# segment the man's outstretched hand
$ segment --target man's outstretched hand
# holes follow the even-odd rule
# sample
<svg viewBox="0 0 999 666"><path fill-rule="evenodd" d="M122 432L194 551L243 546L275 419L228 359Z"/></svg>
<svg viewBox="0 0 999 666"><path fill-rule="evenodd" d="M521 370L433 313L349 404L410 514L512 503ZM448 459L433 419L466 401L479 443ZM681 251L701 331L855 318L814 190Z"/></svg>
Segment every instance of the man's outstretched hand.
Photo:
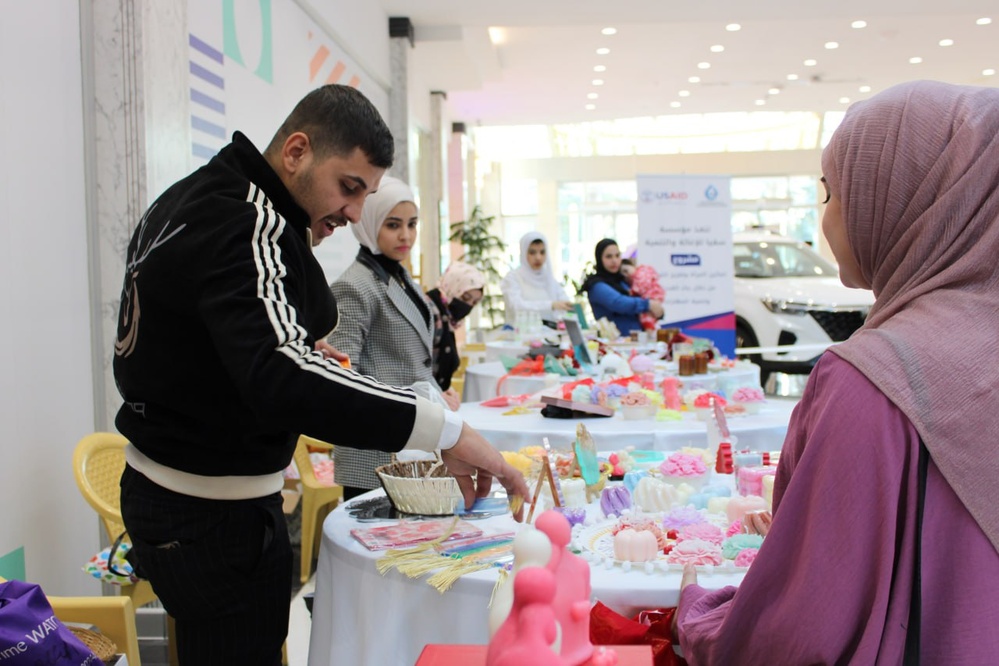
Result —
<svg viewBox="0 0 999 666"><path fill-rule="evenodd" d="M489 494L493 479L498 480L506 490L512 506L517 509L514 513L515 520L522 521L523 515L523 501L515 501L515 496L526 500L530 493L523 475L509 464L495 448L479 433L466 423L463 427L457 443L454 447L441 451L443 461L456 479L464 497L466 510L471 508L476 499L485 497Z"/></svg>

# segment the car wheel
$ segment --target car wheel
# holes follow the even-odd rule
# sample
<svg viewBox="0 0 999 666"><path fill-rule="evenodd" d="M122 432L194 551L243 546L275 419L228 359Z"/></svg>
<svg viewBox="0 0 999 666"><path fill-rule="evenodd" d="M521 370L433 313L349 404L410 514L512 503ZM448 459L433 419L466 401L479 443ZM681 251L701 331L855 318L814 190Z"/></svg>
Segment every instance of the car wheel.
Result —
<svg viewBox="0 0 999 666"><path fill-rule="evenodd" d="M747 325L741 322L736 324L736 348L755 347L759 346L758 340L751 328ZM763 368L762 356L758 354L752 354L750 355L740 355L739 358L748 360L760 366L760 382L761 386L765 387L769 378L770 371Z"/></svg>

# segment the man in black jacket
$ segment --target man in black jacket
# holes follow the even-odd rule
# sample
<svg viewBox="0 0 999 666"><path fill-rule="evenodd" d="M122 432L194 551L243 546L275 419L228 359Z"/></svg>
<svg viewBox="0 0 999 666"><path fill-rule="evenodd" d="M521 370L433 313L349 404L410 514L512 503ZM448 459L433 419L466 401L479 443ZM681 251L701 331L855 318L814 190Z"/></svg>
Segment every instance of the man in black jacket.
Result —
<svg viewBox="0 0 999 666"><path fill-rule="evenodd" d="M117 429L130 440L121 486L122 510L139 573L147 578L176 624L179 658L185 664L277 664L288 628L292 557L279 493L299 432L354 448L440 450L470 504L498 478L511 495L527 496L525 480L476 432L451 413L405 389L391 387L341 368L335 351L317 344L337 325L337 310L311 246L358 217L365 197L378 186L393 157L393 137L370 102L353 88L328 84L302 99L261 155L241 132L208 164L166 190L145 212L129 244L113 369L124 403L116 418Z"/></svg>

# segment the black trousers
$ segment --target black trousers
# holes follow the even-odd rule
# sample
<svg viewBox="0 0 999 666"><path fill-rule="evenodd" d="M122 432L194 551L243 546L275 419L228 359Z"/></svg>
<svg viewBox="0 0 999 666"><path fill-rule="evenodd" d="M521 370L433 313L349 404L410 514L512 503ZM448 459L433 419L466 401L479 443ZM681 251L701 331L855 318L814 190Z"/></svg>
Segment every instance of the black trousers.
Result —
<svg viewBox="0 0 999 666"><path fill-rule="evenodd" d="M280 494L249 500L208 500L179 494L160 487L127 465L121 479L121 505L124 522L133 546L128 556L138 575L149 580L167 612L175 619L178 658L182 666L237 664L268 666L278 666L288 628L291 593L292 555Z"/></svg>

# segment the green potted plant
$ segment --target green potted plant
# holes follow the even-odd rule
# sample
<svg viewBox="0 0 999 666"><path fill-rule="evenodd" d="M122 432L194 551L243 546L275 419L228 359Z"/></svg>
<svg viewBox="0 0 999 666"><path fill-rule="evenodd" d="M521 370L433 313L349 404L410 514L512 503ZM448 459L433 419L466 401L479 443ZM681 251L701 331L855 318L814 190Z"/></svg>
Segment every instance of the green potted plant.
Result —
<svg viewBox="0 0 999 666"><path fill-rule="evenodd" d="M466 250L458 259L476 267L486 276L487 281L481 306L481 313L489 328L494 328L503 318L502 296L499 292L499 285L503 276L498 269L502 263L501 253L507 248L502 239L492 234L492 225L496 216L485 216L479 206L475 206L467 219L450 225L451 233L449 240L462 244Z"/></svg>

